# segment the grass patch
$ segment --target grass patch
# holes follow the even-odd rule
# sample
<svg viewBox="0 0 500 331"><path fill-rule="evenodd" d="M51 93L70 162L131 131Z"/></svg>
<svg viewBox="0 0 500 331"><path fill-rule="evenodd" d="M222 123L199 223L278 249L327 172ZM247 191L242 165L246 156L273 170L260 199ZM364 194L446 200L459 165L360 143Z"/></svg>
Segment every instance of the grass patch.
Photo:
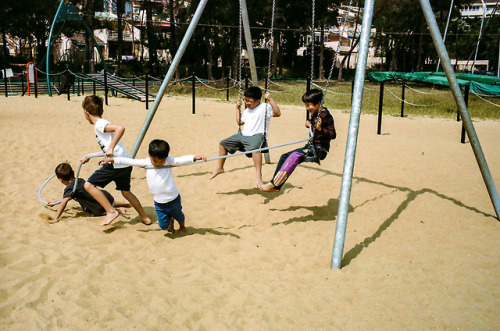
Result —
<svg viewBox="0 0 500 331"><path fill-rule="evenodd" d="M405 87L405 95L404 116L410 116L457 119L457 106L450 90L443 87L431 87L414 84ZM291 105L302 106L301 97L306 89L306 81L278 81L270 83L270 91L276 101L281 105ZM484 120L498 120L500 116L500 98L480 98L470 93L469 98L469 111L472 118ZM325 99L325 106L331 109L338 109L344 112L350 112L352 82L342 82L332 81L329 86L327 95ZM393 83L386 83L384 93L383 114L391 116L401 116L401 101L402 89L401 85ZM226 81L217 81L215 82L196 82L196 97L213 99L221 101L227 101ZM362 114L378 114L380 88L379 84L366 81L364 87L362 107ZM189 80L184 82L170 85L166 91L167 95L174 96L185 96L190 97L192 93L192 84ZM229 102L235 102L239 95L238 85L231 81L229 92ZM317 82L317 86L324 87L326 82ZM154 94L158 91L158 87L152 89Z"/></svg>

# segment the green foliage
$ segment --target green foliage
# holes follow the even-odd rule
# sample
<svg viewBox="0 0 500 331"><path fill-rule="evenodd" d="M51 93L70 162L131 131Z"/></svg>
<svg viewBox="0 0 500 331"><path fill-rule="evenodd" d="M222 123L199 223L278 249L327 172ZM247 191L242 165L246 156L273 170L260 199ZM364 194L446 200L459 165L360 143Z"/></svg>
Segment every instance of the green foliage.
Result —
<svg viewBox="0 0 500 331"><path fill-rule="evenodd" d="M438 87L431 87L419 85L411 85L405 89L405 100L404 113L405 117L421 117L444 118L456 120L457 116L457 109L455 101L449 89ZM301 96L306 91L306 80L277 80L274 84L270 84L270 91L276 101L281 105L294 105L302 108ZM332 81L329 86L329 91L325 98L325 106L330 109L339 110L343 112L350 112L352 81L342 82ZM229 101L227 101L225 87L225 81L219 81L215 83L206 83L212 88L196 83L196 98L208 98L224 102L236 102L238 95L238 86L232 87L230 91ZM384 92L383 115L401 117L401 100L402 90L401 85L397 84L386 83ZM470 93L469 100L469 111L473 119L490 119L496 120L500 119L499 108ZM363 114L378 115L380 85L366 81L363 94L362 109ZM170 96L179 96L192 97L192 86L190 81L168 86L166 94ZM500 105L500 98L483 98L494 103ZM317 84L324 87L325 82Z"/></svg>

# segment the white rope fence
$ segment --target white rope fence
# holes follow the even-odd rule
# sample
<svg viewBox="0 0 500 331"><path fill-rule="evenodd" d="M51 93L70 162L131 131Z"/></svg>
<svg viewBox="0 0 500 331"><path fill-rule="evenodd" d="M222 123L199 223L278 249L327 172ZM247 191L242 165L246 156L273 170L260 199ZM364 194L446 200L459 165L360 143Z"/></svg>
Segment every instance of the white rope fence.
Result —
<svg viewBox="0 0 500 331"><path fill-rule="evenodd" d="M447 101L443 100L442 102L437 102L439 103L425 105L415 104L402 99L391 91L390 89L385 86L384 87L385 91L386 90L393 96L400 101L404 102L406 104L418 107L430 107L438 105L443 103Z"/></svg>
<svg viewBox="0 0 500 331"><path fill-rule="evenodd" d="M500 105L492 102L482 97L481 95L474 92L472 92L473 94L483 101L488 103L496 107L500 107Z"/></svg>

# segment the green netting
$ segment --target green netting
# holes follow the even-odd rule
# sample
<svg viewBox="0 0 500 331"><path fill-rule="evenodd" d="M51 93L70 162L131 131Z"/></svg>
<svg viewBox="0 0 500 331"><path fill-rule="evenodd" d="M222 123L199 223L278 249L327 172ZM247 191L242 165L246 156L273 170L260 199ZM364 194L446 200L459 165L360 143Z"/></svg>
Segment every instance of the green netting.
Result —
<svg viewBox="0 0 500 331"><path fill-rule="evenodd" d="M435 72L404 73L400 72L370 72L368 75L368 79L373 82L392 81L390 80L399 79L427 84L433 84L443 86L449 86L448 81L444 73L442 72L435 73ZM500 96L500 78L491 76L466 74L456 74L459 85L463 88L467 85L470 85L471 92L479 94L494 96Z"/></svg>

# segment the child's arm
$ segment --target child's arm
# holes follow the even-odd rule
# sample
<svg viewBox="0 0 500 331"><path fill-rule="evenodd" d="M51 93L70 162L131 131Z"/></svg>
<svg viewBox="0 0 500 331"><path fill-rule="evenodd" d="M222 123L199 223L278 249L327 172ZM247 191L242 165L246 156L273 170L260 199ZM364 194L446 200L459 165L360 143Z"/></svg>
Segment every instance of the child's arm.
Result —
<svg viewBox="0 0 500 331"><path fill-rule="evenodd" d="M70 196L63 198L57 209L54 221L58 221L60 217L65 209L68 202L71 198L71 196Z"/></svg>
<svg viewBox="0 0 500 331"><path fill-rule="evenodd" d="M332 140L336 138L336 132L334 124L334 120L330 113L322 113L323 117L322 115L318 120L317 126L319 125L318 131Z"/></svg>
<svg viewBox="0 0 500 331"><path fill-rule="evenodd" d="M100 155L101 157L103 154L101 150L100 152L90 153L83 156L80 161L83 165L84 164L88 162L89 162L90 158L92 158Z"/></svg>
<svg viewBox="0 0 500 331"><path fill-rule="evenodd" d="M207 160L206 156L200 155L183 155L185 156L175 157L170 157L170 155L167 159L166 165L174 166L178 166L188 164L195 163L193 162L201 160L205 161Z"/></svg>
<svg viewBox="0 0 500 331"><path fill-rule="evenodd" d="M114 157L109 158L105 158L103 159L98 163L101 165L106 163L110 163L112 164L130 166L147 167L152 165L149 159L135 159L124 157Z"/></svg>
<svg viewBox="0 0 500 331"><path fill-rule="evenodd" d="M197 161L202 160L205 162L207 161L207 157L203 155L194 155L193 160L193 162Z"/></svg>
<svg viewBox="0 0 500 331"><path fill-rule="evenodd" d="M278 105L271 96L269 92L266 92L265 97L266 101L267 100L271 106L273 110L273 117L278 117L282 114Z"/></svg>
<svg viewBox="0 0 500 331"><path fill-rule="evenodd" d="M112 132L114 133L113 138L107 149L106 154L108 156L113 156L114 147L115 147L118 142L119 142L125 131L125 127L124 127L120 125L108 123L104 129L104 132Z"/></svg>

